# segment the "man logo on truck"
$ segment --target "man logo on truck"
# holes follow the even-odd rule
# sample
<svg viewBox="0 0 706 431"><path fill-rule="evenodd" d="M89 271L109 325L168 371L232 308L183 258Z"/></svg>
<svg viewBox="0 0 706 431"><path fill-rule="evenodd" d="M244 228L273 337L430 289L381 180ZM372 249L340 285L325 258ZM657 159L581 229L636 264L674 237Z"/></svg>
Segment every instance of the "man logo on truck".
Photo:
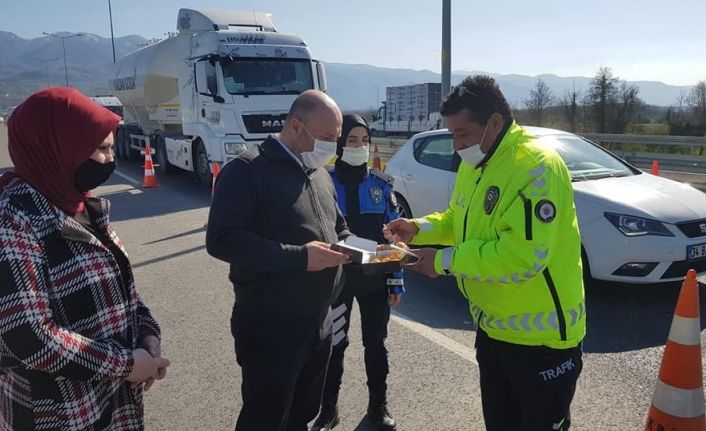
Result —
<svg viewBox="0 0 706 431"><path fill-rule="evenodd" d="M273 127L281 129L284 125L285 121L283 120L263 120L261 124L263 128L273 128Z"/></svg>

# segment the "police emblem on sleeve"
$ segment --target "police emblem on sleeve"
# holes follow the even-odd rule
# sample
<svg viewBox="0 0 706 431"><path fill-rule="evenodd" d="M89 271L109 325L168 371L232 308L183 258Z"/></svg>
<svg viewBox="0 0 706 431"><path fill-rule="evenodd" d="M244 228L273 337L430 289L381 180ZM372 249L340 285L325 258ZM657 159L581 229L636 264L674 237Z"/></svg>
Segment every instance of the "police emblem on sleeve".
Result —
<svg viewBox="0 0 706 431"><path fill-rule="evenodd" d="M556 209L554 205L551 201L547 200L540 200L535 207L535 214L539 220L545 223L549 223L555 219L556 215Z"/></svg>
<svg viewBox="0 0 706 431"><path fill-rule="evenodd" d="M375 204L379 204L382 200L383 196L383 192L381 188L377 186L374 186L370 188L370 194L372 199Z"/></svg>
<svg viewBox="0 0 706 431"><path fill-rule="evenodd" d="M492 186L488 188L485 196L484 205L484 211L486 215L491 214L495 207L499 199L500 193L500 189L496 186Z"/></svg>

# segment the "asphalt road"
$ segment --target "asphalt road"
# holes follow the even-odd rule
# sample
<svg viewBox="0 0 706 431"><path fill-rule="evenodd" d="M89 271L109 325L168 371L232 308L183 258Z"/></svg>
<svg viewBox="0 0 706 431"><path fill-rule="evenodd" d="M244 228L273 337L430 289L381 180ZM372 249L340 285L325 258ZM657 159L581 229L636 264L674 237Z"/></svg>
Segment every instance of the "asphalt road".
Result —
<svg viewBox="0 0 706 431"><path fill-rule="evenodd" d="M96 193L112 201L112 224L129 250L139 291L163 327L163 353L173 361L167 378L155 386L146 396L147 430L232 430L240 405L240 379L228 323L233 301L232 287L227 279L227 265L208 256L204 249L205 223L208 213L209 193L186 173L160 177L160 188L144 190L139 185L142 179L141 164L119 161L117 174ZM429 280L410 273L407 278L407 293L389 325L389 344L391 367L389 398L391 410L399 422L399 430L483 430L477 371L473 348L475 332L463 299L450 279ZM588 333L585 343L584 369L573 406L574 430L609 430L642 429L649 406L678 291L674 285L636 286L598 284L587 288ZM343 431L370 429L365 420L367 397L359 321L354 311L351 335L352 343L346 358L346 369L340 402ZM0 127L0 171L9 168L5 129ZM701 311L706 310L706 295L702 295Z"/></svg>

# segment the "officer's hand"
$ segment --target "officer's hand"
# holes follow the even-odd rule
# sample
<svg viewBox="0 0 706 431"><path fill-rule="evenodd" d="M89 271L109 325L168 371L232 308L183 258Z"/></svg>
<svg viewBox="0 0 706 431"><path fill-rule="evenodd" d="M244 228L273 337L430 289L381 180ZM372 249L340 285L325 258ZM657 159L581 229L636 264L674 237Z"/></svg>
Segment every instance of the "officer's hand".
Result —
<svg viewBox="0 0 706 431"><path fill-rule="evenodd" d="M383 226L382 233L387 240L396 242L399 241L406 243L411 242L414 237L418 232L417 226L408 219L400 218L402 219L397 219Z"/></svg>
<svg viewBox="0 0 706 431"><path fill-rule="evenodd" d="M423 248L421 249L417 249L409 250L419 257L419 260L412 264L406 265L405 267L423 274L431 278L435 278L439 276L434 269L434 262L436 254L438 250L431 248Z"/></svg>
<svg viewBox="0 0 706 431"><path fill-rule="evenodd" d="M390 307L394 307L398 305L401 301L402 296L401 294L389 293L388 296L388 303Z"/></svg>
<svg viewBox="0 0 706 431"><path fill-rule="evenodd" d="M307 271L320 271L331 267L335 267L349 262L350 259L348 255L336 251L330 250L330 244L317 241L313 241L306 244L307 254L308 259L307 264Z"/></svg>

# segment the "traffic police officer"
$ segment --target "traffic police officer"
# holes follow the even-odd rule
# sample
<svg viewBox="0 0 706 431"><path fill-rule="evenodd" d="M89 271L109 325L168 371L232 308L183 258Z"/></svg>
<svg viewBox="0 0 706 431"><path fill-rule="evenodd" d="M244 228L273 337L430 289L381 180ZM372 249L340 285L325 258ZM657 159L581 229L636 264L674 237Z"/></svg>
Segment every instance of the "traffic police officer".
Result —
<svg viewBox="0 0 706 431"><path fill-rule="evenodd" d="M422 258L412 268L432 277L447 275L456 277L459 288L468 301L471 313L477 325L476 345L484 418L488 430L567 430L570 425L570 406L581 369L581 342L585 334L585 307L580 254L581 245L570 177L563 161L554 150L542 146L525 130L515 123L509 105L493 79L486 76L472 76L465 79L442 103L442 115L447 118L455 149L462 161L447 211L412 220L401 219L391 223L385 231L385 236L419 244L438 244L452 246L441 250L426 248L415 251Z"/></svg>
<svg viewBox="0 0 706 431"><path fill-rule="evenodd" d="M331 429L338 424L337 400L343 372L344 352L349 343L347 335L353 300L357 300L361 315L365 365L368 380L369 396L368 417L377 428L383 430L395 430L395 422L388 411L386 398L388 366L388 354L385 344L390 313L390 306L400 303L400 296L404 291L402 273L374 275L364 275L359 267L349 266L345 268L345 283L343 291L332 307L334 320L333 347L325 382L321 411L313 427L314 431ZM357 115L343 115L342 135L338 141L337 151L338 157L334 168L330 171L335 187L339 205L351 232L357 236L383 243L382 225L398 218L397 204L393 190L391 177L377 170L368 168L370 137L367 121Z"/></svg>

